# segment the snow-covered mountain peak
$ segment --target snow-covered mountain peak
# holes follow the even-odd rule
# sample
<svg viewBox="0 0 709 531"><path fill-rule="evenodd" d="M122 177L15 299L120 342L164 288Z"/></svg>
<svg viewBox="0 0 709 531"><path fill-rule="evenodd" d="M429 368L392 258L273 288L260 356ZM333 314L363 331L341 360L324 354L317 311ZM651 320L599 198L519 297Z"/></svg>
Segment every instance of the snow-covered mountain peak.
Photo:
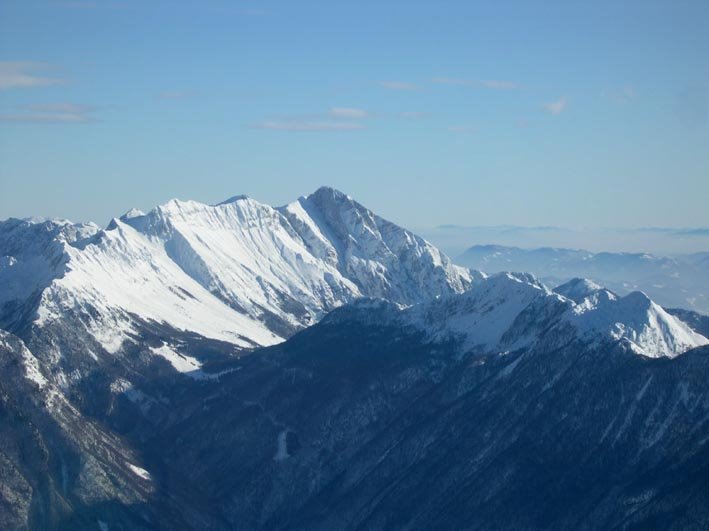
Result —
<svg viewBox="0 0 709 531"><path fill-rule="evenodd" d="M0 300L4 325L13 329L33 323L41 327L71 321L74 327L86 330L106 351L117 352L125 340L132 341L146 323L194 333L243 347L273 344L314 323L335 308L363 298L385 299L407 320L424 330L433 340L460 339L468 349L490 351L526 348L553 329L562 341L570 338L561 328L574 329L573 336L587 342L622 341L639 354L650 356L673 356L707 342L640 292L621 298L590 280L576 279L551 291L530 273L502 273L490 276L458 267L429 242L379 216L342 192L325 187L278 209L242 195L216 205L174 199L145 213L134 210L115 220L103 232L94 225L48 222L6 221L0 227Z"/></svg>
<svg viewBox="0 0 709 531"><path fill-rule="evenodd" d="M354 201L351 196L335 188L325 185L320 187L310 194L304 197L315 199L322 202L331 201Z"/></svg>
<svg viewBox="0 0 709 531"><path fill-rule="evenodd" d="M27 238L33 242L44 266L37 267L6 241L13 230L9 223L2 224L2 274L11 286L28 285L28 291L0 289L0 302L7 302L8 313L22 316L24 325L54 326L62 320L75 319L109 352L117 352L124 340L132 338L145 323L155 323L244 346L272 344L319 320L328 311L364 296L382 298L407 305L433 297L462 292L471 284L471 273L456 266L430 243L379 217L341 192L324 187L286 207L275 208L242 195L217 205L173 199L145 213L133 210L111 221L106 230L69 224L27 225L17 247L27 250ZM27 234L31 230L45 230L41 238ZM31 277L32 282L19 282L20 278ZM28 308L18 313L17 306Z"/></svg>
<svg viewBox="0 0 709 531"><path fill-rule="evenodd" d="M602 286L589 279L583 278L575 278L553 289L554 291L577 303L580 303L587 298L592 296L598 292L604 290Z"/></svg>
<svg viewBox="0 0 709 531"><path fill-rule="evenodd" d="M626 307L641 310L648 310L655 304L643 291L637 290L628 294L622 298L623 303Z"/></svg>
<svg viewBox="0 0 709 531"><path fill-rule="evenodd" d="M124 221L127 220L138 217L144 216L145 214L142 210L135 208L131 208L131 209L121 216L120 219Z"/></svg>
<svg viewBox="0 0 709 531"><path fill-rule="evenodd" d="M576 326L584 338L611 338L627 345L633 352L649 357L675 357L690 349L709 344L709 339L695 332L687 325L676 317L671 315L641 292L637 291L624 297L587 299L577 305L565 317Z"/></svg>
<svg viewBox="0 0 709 531"><path fill-rule="evenodd" d="M417 302L429 297L448 293L465 291L472 281L471 273L466 269L453 265L451 261L430 243L408 231L380 217L347 195L332 188L322 187L315 192L279 209L302 236L312 253L321 259L335 266L346 275L351 275L358 284L371 286L371 296L379 296L401 302ZM393 286L390 279L392 275L410 279L405 285L397 286L398 294L391 293ZM426 271L436 271L422 291L412 290L408 286L421 286Z"/></svg>

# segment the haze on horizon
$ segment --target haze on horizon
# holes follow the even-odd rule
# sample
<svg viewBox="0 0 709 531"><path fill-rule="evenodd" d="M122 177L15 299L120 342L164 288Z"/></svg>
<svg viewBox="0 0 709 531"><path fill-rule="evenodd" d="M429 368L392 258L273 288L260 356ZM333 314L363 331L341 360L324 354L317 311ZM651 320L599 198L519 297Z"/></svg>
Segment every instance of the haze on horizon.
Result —
<svg viewBox="0 0 709 531"><path fill-rule="evenodd" d="M55 216L103 224L134 206L146 210L175 197L213 203L242 192L271 205L284 204L325 184L341 189L380 214L407 227L503 225L579 227L707 227L709 187L709 4L703 1L551 2L540 5L520 1L494 6L486 2L359 2L354 5L325 2L183 2L4 0L0 2L0 217Z"/></svg>

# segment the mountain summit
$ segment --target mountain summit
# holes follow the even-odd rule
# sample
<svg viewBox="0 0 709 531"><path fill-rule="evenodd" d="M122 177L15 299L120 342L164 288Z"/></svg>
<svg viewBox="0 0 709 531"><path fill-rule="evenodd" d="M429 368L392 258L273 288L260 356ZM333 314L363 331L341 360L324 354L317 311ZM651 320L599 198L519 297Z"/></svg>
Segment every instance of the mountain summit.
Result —
<svg viewBox="0 0 709 531"><path fill-rule="evenodd" d="M172 200L146 213L133 209L103 230L92 224L72 224L66 221L7 221L0 223L0 244L4 262L0 271L0 324L10 332L32 332L46 339L50 330L68 328L93 345L88 351L118 352L127 341L131 345L148 328L157 326L219 340L243 349L275 344L321 319L327 312L363 297L385 299L401 306L424 305L433 320L436 312L444 311L444 320L432 334L438 337L453 326L460 326L471 344L497 346L503 329L543 293L548 306L560 297L568 302L564 322L573 323L581 335L603 334L628 341L638 353L650 356L676 355L703 342L701 337L644 296L629 295L623 299L587 280L577 279L550 291L529 275L504 275L493 278L459 267L429 242L380 217L344 193L329 187L323 187L289 204L275 208L242 195L213 206L193 201Z"/></svg>
<svg viewBox="0 0 709 531"><path fill-rule="evenodd" d="M96 226L57 221L42 222L11 220L0 223L0 250L5 258L0 273L0 322L11 332L31 329L45 339L51 329L69 328L93 345L88 351L99 349L114 353L151 326L163 326L248 348L276 343L319 320L326 312L362 296L384 298L405 305L465 291L473 281L470 271L455 265L430 243L378 216L343 193L325 187L278 209L241 195L214 206L192 201L172 200L146 213L133 209L101 231Z"/></svg>

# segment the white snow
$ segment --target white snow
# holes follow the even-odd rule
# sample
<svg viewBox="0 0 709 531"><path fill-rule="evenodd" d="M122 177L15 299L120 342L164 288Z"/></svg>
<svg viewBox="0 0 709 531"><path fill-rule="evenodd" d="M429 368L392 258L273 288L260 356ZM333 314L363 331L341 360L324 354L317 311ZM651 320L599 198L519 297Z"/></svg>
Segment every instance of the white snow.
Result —
<svg viewBox="0 0 709 531"><path fill-rule="evenodd" d="M36 358L25 345L24 342L20 342L20 354L21 354L25 377L30 381L36 384L41 389L42 389L48 386L48 381L42 373L40 369L39 362ZM0 346L9 350L12 350L12 346L9 341L7 332L0 330Z"/></svg>
<svg viewBox="0 0 709 531"><path fill-rule="evenodd" d="M624 343L636 353L648 357L674 357L692 348L709 344L708 339L690 329L688 325L671 315L641 292L633 292L624 297L618 298L598 297L594 294L575 305L571 311L566 314L565 319L577 328L582 336L589 339L611 338Z"/></svg>
<svg viewBox="0 0 709 531"><path fill-rule="evenodd" d="M563 333L564 327L572 326L576 338L599 345L608 342L620 342L637 354L649 357L674 357L692 348L709 344L708 339L690 329L688 325L671 315L639 291L620 298L613 293L590 281L578 279L552 292L529 274L500 273L477 281L466 293L423 303L412 307L403 314L409 323L425 331L434 342L455 338L462 339L464 349L498 353L502 348L509 350L532 345L537 338L551 330L559 330L559 341L570 342L569 334Z"/></svg>
<svg viewBox="0 0 709 531"><path fill-rule="evenodd" d="M163 245L151 240L120 221L114 219L114 228L105 232L99 242L87 246L84 250L68 248L70 270L61 278L55 280L43 294L39 314L38 324L44 324L55 319L60 319L67 310L79 309L88 305L98 311L90 318L89 330L109 352L115 352L134 329L132 314L146 321L162 322L180 330L189 330L207 337L228 341L241 346L274 344L282 339L270 331L264 325L230 308L185 273L167 254Z"/></svg>
<svg viewBox="0 0 709 531"><path fill-rule="evenodd" d="M201 369L202 363L195 358L177 352L167 344L163 344L163 346L156 348L151 348L151 351L155 354L162 357L171 363L175 370L182 373L189 373Z"/></svg>
<svg viewBox="0 0 709 531"><path fill-rule="evenodd" d="M121 217L122 220L127 220L133 218L139 217L145 215L145 213L139 209L135 208L132 208L122 216Z"/></svg>
<svg viewBox="0 0 709 531"><path fill-rule="evenodd" d="M142 479L149 481L151 480L151 477L150 473L146 470L142 468L131 463L127 463L128 466L133 473Z"/></svg>
<svg viewBox="0 0 709 531"><path fill-rule="evenodd" d="M508 273L501 273L477 281L465 294L435 301L412 308L412 314L421 327L427 329L434 340L443 340L453 337L463 338L467 348L481 347L489 351L496 350L505 334L511 327L518 315L536 298L549 295L550 291L531 276Z"/></svg>
<svg viewBox="0 0 709 531"><path fill-rule="evenodd" d="M119 378L111 383L110 387L111 393L118 394L125 393L133 388L133 384L127 380L122 378Z"/></svg>
<svg viewBox="0 0 709 531"><path fill-rule="evenodd" d="M31 381L37 384L40 389L45 387L48 383L47 379L42 374L39 368L39 361L25 348L23 348L23 361L25 369L25 376Z"/></svg>

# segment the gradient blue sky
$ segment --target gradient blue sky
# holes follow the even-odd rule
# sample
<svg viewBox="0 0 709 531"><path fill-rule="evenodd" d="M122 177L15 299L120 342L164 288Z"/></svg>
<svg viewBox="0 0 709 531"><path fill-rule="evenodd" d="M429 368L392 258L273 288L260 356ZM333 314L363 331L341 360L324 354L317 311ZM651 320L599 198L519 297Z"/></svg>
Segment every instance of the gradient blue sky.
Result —
<svg viewBox="0 0 709 531"><path fill-rule="evenodd" d="M324 184L340 188L385 216L407 226L512 224L574 226L709 226L709 1L416 2L262 1L0 1L0 216L57 216L103 223L134 206L145 210L174 197L213 203L242 192L270 204L283 204Z"/></svg>

